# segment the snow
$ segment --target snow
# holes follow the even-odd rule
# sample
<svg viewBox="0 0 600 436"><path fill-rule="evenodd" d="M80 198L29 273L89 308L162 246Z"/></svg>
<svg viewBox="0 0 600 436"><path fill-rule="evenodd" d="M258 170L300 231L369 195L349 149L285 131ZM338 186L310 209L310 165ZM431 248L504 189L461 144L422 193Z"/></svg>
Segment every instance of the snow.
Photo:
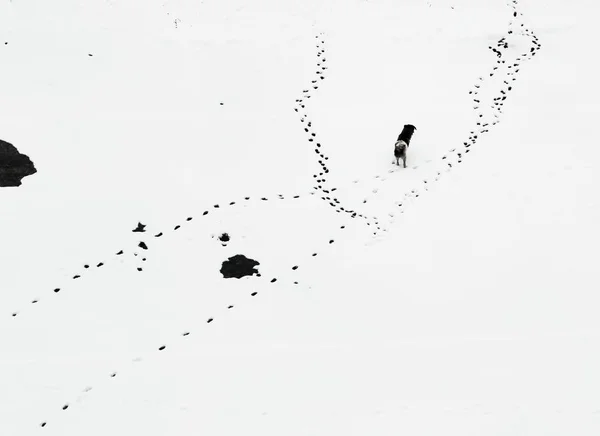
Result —
<svg viewBox="0 0 600 436"><path fill-rule="evenodd" d="M594 131L600 93L594 42L597 5L590 1L491 0L323 1L64 0L57 2L0 0L0 136L31 158L38 170L19 188L0 188L0 344L0 435L260 434L265 435L597 435L600 430L600 402L597 250L600 240L599 163ZM222 279L220 263L237 253L259 261L261 277ZM409 149L407 170L392 165L394 140L407 122L418 126ZM500 65L491 49L503 37L508 43ZM232 238L224 247L217 237L225 231ZM531 57L534 35L542 46ZM145 233L132 232L140 221Z"/></svg>

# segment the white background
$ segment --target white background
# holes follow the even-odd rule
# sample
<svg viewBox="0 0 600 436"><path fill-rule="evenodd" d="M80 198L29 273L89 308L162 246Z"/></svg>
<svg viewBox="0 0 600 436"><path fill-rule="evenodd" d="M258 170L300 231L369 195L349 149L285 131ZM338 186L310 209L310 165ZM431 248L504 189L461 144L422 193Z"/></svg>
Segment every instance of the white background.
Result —
<svg viewBox="0 0 600 436"><path fill-rule="evenodd" d="M600 240L599 165L595 131L600 93L594 42L597 6L593 1L519 0L515 10L503 0L337 0L204 0L0 0L0 137L31 157L38 170L19 188L0 188L0 435L401 435L594 435L600 432L600 376L597 251ZM543 47L532 58L524 56L500 113L490 109L508 77L504 68L489 78L497 58L488 48L506 36L505 60L528 53L532 38L522 31L532 30ZM328 159L328 183L341 203L370 219L338 213L314 191L317 156L303 129L309 120ZM238 253L260 261L261 278L222 279L220 262ZM404 123L417 125L404 171L391 164L393 143ZM455 153L478 127L479 115L495 121L460 160ZM316 78L317 42L327 65L323 80ZM304 89L311 90L304 109L293 111ZM228 231L232 241L224 248L215 236ZM469 93L480 82L479 108ZM147 225L145 233L131 233L139 221ZM150 249L136 247L143 239Z"/></svg>

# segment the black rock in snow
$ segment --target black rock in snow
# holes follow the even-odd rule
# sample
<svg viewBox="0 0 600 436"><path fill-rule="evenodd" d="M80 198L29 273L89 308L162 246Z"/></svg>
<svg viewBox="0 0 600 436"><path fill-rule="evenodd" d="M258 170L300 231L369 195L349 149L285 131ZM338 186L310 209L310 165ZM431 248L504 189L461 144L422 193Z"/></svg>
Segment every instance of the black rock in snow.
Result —
<svg viewBox="0 0 600 436"><path fill-rule="evenodd" d="M226 242L230 241L230 237L228 233L222 233L219 237L218 239L222 242Z"/></svg>
<svg viewBox="0 0 600 436"><path fill-rule="evenodd" d="M241 278L245 276L251 276L258 273L258 270L254 268L259 265L258 261L246 257L238 254L223 262L220 271L224 278Z"/></svg>
<svg viewBox="0 0 600 436"><path fill-rule="evenodd" d="M145 229L146 225L145 225L140 222L139 221L137 227L133 230L131 231L134 232L145 232Z"/></svg>
<svg viewBox="0 0 600 436"><path fill-rule="evenodd" d="M21 185L21 179L37 172L36 168L28 156L22 154L11 144L0 139L0 187L17 187Z"/></svg>

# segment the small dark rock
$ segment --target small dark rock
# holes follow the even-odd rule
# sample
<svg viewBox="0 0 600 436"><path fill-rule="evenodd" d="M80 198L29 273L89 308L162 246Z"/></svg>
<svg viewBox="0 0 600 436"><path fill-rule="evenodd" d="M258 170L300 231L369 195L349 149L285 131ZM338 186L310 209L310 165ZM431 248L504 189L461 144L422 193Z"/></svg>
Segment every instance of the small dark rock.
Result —
<svg viewBox="0 0 600 436"><path fill-rule="evenodd" d="M141 223L139 221L137 227L133 230L131 231L134 232L145 232L145 229L146 225L144 225Z"/></svg>
<svg viewBox="0 0 600 436"><path fill-rule="evenodd" d="M229 237L228 233L223 233L217 238L222 242L226 242L230 241L230 235Z"/></svg>

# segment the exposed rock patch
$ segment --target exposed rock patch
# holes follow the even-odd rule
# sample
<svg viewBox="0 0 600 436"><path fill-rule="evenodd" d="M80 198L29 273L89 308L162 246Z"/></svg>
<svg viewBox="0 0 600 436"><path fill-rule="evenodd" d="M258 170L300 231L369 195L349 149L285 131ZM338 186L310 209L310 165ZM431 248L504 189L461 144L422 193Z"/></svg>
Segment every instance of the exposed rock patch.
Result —
<svg viewBox="0 0 600 436"><path fill-rule="evenodd" d="M0 139L0 187L17 187L21 185L21 179L37 172L37 171L29 157L21 153L11 144Z"/></svg>
<svg viewBox="0 0 600 436"><path fill-rule="evenodd" d="M255 267L260 263L257 261L238 254L223 262L220 271L224 278L241 278L245 276L251 276L255 274L259 274L257 269Z"/></svg>

